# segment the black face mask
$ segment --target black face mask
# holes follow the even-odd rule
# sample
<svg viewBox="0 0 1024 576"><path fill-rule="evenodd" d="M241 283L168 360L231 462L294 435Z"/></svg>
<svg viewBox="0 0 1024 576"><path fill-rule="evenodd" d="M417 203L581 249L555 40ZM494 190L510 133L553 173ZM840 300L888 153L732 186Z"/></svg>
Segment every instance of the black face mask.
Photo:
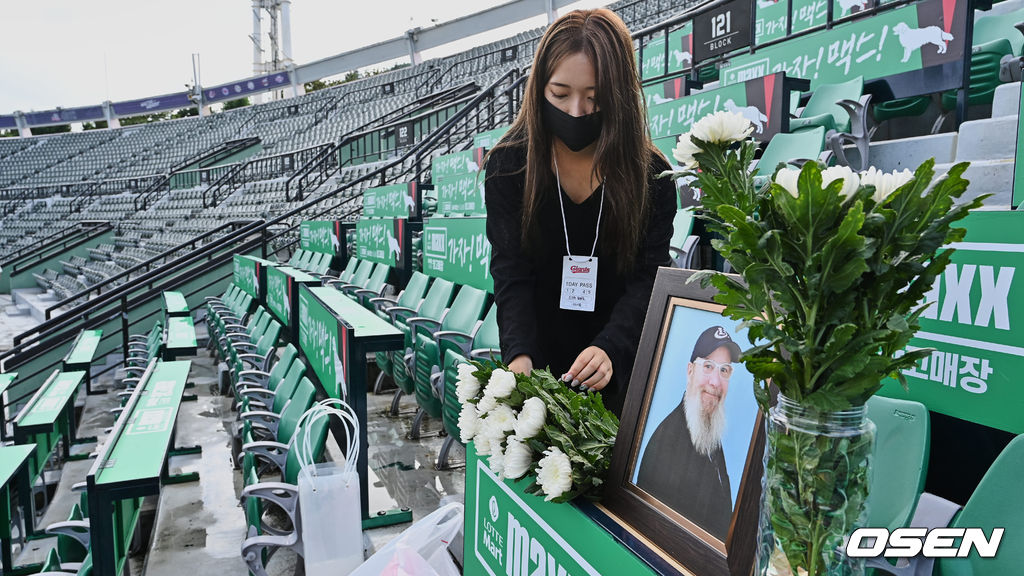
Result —
<svg viewBox="0 0 1024 576"><path fill-rule="evenodd" d="M558 108L545 98L543 98L542 113L544 122L550 132L562 140L570 150L577 152L587 147L599 137L602 125L600 111L577 117L572 116Z"/></svg>

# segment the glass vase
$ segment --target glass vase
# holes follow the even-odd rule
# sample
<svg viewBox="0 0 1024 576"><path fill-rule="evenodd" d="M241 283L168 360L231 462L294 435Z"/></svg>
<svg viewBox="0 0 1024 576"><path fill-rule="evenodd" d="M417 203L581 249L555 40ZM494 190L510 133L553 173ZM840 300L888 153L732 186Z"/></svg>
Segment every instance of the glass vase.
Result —
<svg viewBox="0 0 1024 576"><path fill-rule="evenodd" d="M762 576L861 576L864 572L864 558L848 558L845 552L846 541L851 532L865 521L871 459L875 435L875 425L865 417L866 409L862 406L834 412L821 412L779 395L777 405L772 408L766 421L766 440L760 511L756 575Z"/></svg>

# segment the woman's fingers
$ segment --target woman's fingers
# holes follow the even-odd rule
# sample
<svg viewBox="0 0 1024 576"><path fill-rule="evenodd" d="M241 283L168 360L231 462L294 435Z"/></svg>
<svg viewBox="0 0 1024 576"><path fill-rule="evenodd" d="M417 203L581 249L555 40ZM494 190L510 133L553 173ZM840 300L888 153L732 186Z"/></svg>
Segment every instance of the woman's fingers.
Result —
<svg viewBox="0 0 1024 576"><path fill-rule="evenodd" d="M608 383L612 374L612 368L610 360L607 355L600 347L590 346L582 351L573 364L569 371L561 378L575 387L581 385L592 390L599 390L605 387Z"/></svg>

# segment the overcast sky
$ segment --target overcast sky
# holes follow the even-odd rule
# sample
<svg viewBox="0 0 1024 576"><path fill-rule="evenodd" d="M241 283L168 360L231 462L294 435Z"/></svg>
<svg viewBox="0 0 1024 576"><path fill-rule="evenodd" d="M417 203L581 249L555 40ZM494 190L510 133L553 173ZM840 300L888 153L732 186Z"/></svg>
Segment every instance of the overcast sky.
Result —
<svg viewBox="0 0 1024 576"><path fill-rule="evenodd" d="M169 3L149 0L28 0L5 2L0 17L4 24L0 37L0 113L83 106L181 91L193 80L191 53L201 54L201 83L209 86L252 76L251 0L177 0ZM293 59L299 65L400 35L414 26L432 27L432 19L442 22L509 1L503 0L291 0ZM525 23L521 29L546 24L544 19ZM579 5L595 6L607 3L596 0L583 0ZM516 32L508 30L492 39ZM264 17L264 34L270 20Z"/></svg>

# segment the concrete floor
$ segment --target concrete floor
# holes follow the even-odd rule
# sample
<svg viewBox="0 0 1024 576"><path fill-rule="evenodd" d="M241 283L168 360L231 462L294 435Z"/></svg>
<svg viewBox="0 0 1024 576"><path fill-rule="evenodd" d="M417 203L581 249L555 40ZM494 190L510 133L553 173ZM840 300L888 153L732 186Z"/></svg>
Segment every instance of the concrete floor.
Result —
<svg viewBox="0 0 1024 576"><path fill-rule="evenodd" d="M209 353L202 349L193 362L190 378L199 401L182 403L178 418L177 446L200 445L204 449L201 456L174 456L170 460L171 472L200 472L199 482L164 486L159 499L153 498L146 503L155 513L152 533L146 537L148 544L131 559L131 574L148 576L179 575L190 568L199 575L244 575L248 573L239 551L246 529L244 514L237 501L242 485L240 473L232 468L230 434L235 419L230 400L216 393L217 368ZM464 468L438 472L434 466L443 438L436 436L415 441L406 439L416 408L415 398L402 398L402 415L393 419L384 414L391 404L391 395L371 396L368 405L370 511L407 507L412 508L414 521L437 509L441 503L463 500L465 485ZM57 493L37 524L40 529L50 523L66 519L73 504L79 501L80 493L70 491L72 485L85 479L94 459L67 462L62 466ZM78 436L98 436L101 443L115 418L107 411L117 403L115 394L84 396ZM386 544L409 525L405 524L364 531L364 550L367 557ZM272 576L303 573L295 554L284 549L272 558L267 570ZM53 538L31 541L15 560L19 564L41 561L56 542ZM98 379L96 388L112 387L114 370ZM425 436L440 429L440 421L426 421ZM464 462L464 452L457 448L452 457L456 463ZM339 460L340 451L332 439L327 448ZM75 451L95 451L96 444L75 446Z"/></svg>

